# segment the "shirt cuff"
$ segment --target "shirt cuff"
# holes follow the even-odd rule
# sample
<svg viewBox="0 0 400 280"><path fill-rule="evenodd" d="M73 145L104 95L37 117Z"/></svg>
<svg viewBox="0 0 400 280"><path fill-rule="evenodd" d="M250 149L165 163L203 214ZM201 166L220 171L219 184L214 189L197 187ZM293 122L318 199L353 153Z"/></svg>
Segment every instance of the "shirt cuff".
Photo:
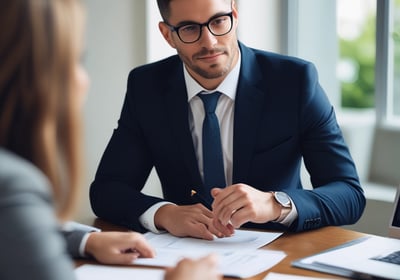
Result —
<svg viewBox="0 0 400 280"><path fill-rule="evenodd" d="M80 244L79 249L79 253L81 257L89 257L85 254L85 250L88 238L89 238L90 232L87 232L83 237Z"/></svg>
<svg viewBox="0 0 400 280"><path fill-rule="evenodd" d="M154 233L161 233L165 232L165 231L157 229L154 222L155 213L156 213L158 209L165 205L169 204L173 204L174 203L163 201L165 202L159 202L155 204L148 209L139 217L139 221L142 225L145 228L150 231Z"/></svg>

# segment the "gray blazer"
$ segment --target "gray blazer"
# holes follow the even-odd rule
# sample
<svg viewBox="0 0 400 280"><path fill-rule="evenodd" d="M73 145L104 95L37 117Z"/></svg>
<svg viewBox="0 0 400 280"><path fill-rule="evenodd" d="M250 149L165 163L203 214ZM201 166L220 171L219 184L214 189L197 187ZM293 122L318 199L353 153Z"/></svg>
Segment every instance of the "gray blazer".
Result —
<svg viewBox="0 0 400 280"><path fill-rule="evenodd" d="M62 232L54 213L48 179L37 168L27 161L5 150L0 148L0 279L5 280L9 279L54 280L75 279L73 263L70 256L77 257L79 253L79 245L85 232L81 231L66 231Z"/></svg>

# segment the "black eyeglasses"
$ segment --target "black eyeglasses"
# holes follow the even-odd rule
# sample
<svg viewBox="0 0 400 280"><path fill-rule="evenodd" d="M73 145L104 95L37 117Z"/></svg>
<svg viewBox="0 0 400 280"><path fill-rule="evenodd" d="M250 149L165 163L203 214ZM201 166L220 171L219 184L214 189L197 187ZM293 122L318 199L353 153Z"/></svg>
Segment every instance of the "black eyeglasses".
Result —
<svg viewBox="0 0 400 280"><path fill-rule="evenodd" d="M209 19L209 21L204 23L187 23L177 26L173 26L165 22L173 32L176 32L180 40L184 43L193 43L199 40L202 34L202 30L205 25L212 35L217 36L222 36L228 33L232 30L233 23L232 12L224 14L215 16Z"/></svg>

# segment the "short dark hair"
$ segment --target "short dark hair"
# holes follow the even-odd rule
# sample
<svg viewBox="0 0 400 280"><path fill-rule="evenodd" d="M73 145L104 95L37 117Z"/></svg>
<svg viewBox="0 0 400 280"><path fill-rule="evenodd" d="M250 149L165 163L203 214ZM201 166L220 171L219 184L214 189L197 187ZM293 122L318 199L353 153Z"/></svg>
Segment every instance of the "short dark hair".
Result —
<svg viewBox="0 0 400 280"><path fill-rule="evenodd" d="M170 2L174 0L157 0L158 7L163 21L168 22L168 20L170 16ZM228 0L226 1L232 2L232 0Z"/></svg>
<svg viewBox="0 0 400 280"><path fill-rule="evenodd" d="M159 9L159 11L163 20L167 22L167 21L170 16L170 9L169 5L172 0L157 0L157 4Z"/></svg>

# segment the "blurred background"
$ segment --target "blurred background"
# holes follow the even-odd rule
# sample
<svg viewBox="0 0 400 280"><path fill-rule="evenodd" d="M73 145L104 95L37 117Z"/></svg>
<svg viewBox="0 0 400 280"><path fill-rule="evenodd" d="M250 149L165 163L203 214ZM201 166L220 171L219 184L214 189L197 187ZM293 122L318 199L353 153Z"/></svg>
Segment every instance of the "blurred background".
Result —
<svg viewBox="0 0 400 280"><path fill-rule="evenodd" d="M364 232L386 236L396 189L400 182L400 0L236 0L239 12L239 39L248 46L298 57L311 61L317 66L321 83L334 107L346 141L357 166L360 178L368 199L366 212L357 224L345 227ZM155 0L84 0L88 14L85 65L91 78L91 87L85 109L85 140L86 174L82 191L79 210L76 214L76 220L83 221L94 216L90 207L88 195L89 185L93 179L101 156L117 123L125 94L128 72L135 67L176 53L163 39L158 29L160 18ZM160 185L157 176L153 171L143 192L161 196ZM303 167L302 177L304 186L310 187L308 175Z"/></svg>

